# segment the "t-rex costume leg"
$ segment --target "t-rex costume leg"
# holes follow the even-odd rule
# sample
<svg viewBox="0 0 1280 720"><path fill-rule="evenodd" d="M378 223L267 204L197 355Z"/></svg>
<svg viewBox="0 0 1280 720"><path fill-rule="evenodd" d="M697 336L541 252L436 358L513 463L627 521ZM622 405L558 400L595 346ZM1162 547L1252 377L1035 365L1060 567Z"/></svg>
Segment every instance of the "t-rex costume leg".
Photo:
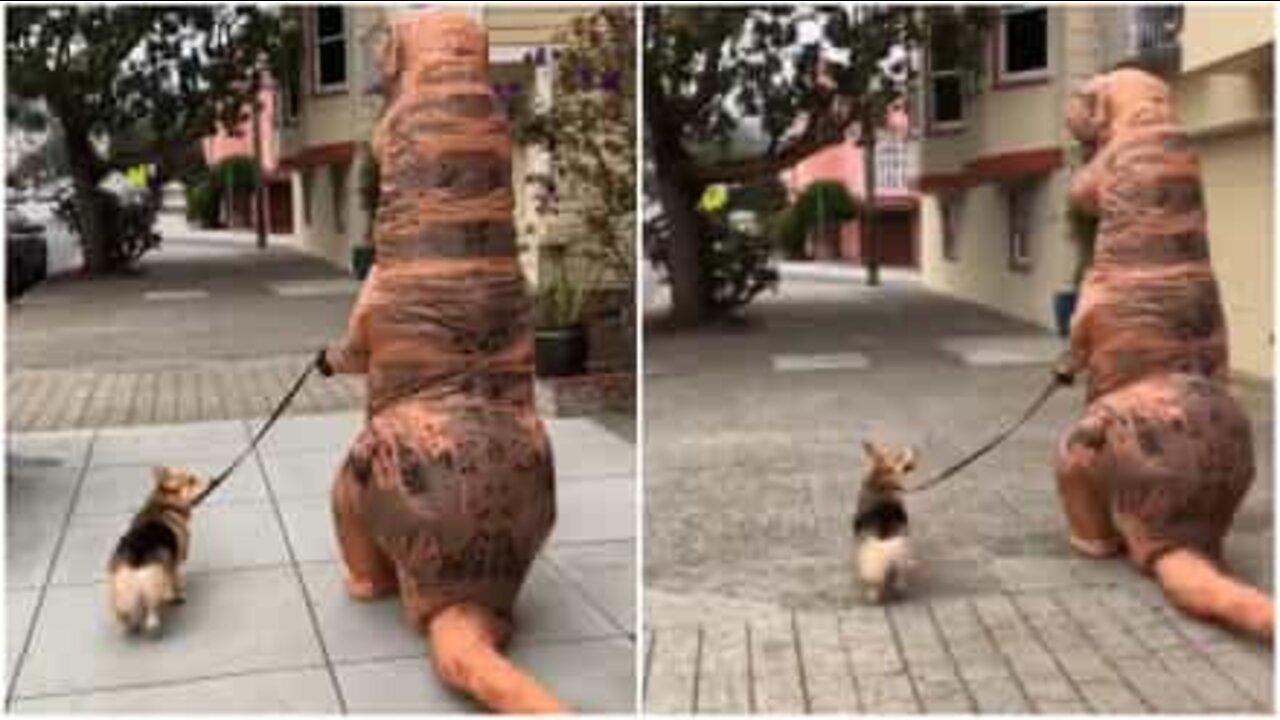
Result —
<svg viewBox="0 0 1280 720"><path fill-rule="evenodd" d="M1067 127L1094 155L1073 180L1070 199L1076 208L1099 216L1094 262L1084 281L1071 333L1071 348L1061 372L1088 372L1086 415L1062 438L1057 461L1058 483L1076 549L1090 555L1106 555L1125 547L1131 560L1143 570L1154 573L1172 602L1183 610L1268 639L1273 631L1273 603L1266 595L1226 575L1219 566L1222 541L1255 474L1250 423L1226 387L1227 337L1218 288L1210 266L1199 166L1187 135L1176 125L1168 87L1154 75L1125 68L1093 79L1074 95L1068 107Z"/></svg>
<svg viewBox="0 0 1280 720"><path fill-rule="evenodd" d="M526 712L563 710L558 700L497 652L507 639L513 600L555 521L555 489L550 446L533 402L530 300L516 256L508 127L489 90L486 32L462 14L433 9L391 25L378 55L388 103L374 130L373 151L380 164L381 190L374 231L377 259L351 314L347 336L318 357L322 371L368 374L368 418L337 477L333 492L333 513L351 595L368 599L399 591L408 621L429 639L436 668L444 680L497 710Z"/></svg>

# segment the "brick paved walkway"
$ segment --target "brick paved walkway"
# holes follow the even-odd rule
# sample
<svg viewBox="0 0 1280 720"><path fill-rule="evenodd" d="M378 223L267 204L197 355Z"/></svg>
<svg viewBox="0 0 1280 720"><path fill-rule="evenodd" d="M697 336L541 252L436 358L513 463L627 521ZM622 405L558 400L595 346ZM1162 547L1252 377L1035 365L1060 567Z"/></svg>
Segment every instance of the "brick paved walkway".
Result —
<svg viewBox="0 0 1280 720"><path fill-rule="evenodd" d="M145 257L139 273L129 276L91 279L61 277L41 285L7 308L7 429L27 431L233 419L261 416L272 407L319 347L341 335L357 286L340 269L290 249L275 237L269 250L258 252L249 233L167 237L161 249ZM360 408L364 393L358 378L338 378L307 384L292 411L311 413Z"/></svg>
<svg viewBox="0 0 1280 720"><path fill-rule="evenodd" d="M1042 386L1061 343L1046 333L988 311L926 292L913 281L893 272L879 290L837 278L785 278L779 296L767 295L749 311L750 322L696 333L647 335L645 366L645 699L651 712L1062 712L1267 711L1272 707L1271 649L1170 612L1155 585L1119 559L1087 560L1071 554L1049 464L1058 436L1080 412L1079 391L1061 393L1006 443L946 485L907 499L918 566L907 598L887 608L863 605L853 579L851 517L864 461L858 443L865 438L918 447L922 478L981 443L1018 413ZM1258 476L1226 541L1226 561L1246 581L1269 589L1273 576L1272 390L1270 384L1247 380L1234 388L1255 425Z"/></svg>
<svg viewBox="0 0 1280 720"><path fill-rule="evenodd" d="M1261 647L1244 645L1219 630L1188 619L1169 609L1151 585L1128 587L1092 587L915 601L887 607L858 606L840 610L801 610L708 597L696 599L646 591L646 711L656 713L722 712L741 713L1027 713L1261 712L1271 709L1271 654Z"/></svg>
<svg viewBox="0 0 1280 720"><path fill-rule="evenodd" d="M9 431L25 431L171 423L256 417L268 414L312 356L296 355L276 358L207 362L179 368L127 371L56 369L13 370L7 378L7 422ZM360 408L363 403L364 389L360 378L338 377L307 382L290 409L295 415Z"/></svg>

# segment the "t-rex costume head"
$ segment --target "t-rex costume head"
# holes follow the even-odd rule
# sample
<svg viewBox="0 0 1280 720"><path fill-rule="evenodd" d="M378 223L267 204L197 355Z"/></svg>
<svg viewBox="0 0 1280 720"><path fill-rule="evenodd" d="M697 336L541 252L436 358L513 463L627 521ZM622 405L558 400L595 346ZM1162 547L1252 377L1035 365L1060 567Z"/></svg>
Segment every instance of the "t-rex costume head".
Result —
<svg viewBox="0 0 1280 720"><path fill-rule="evenodd" d="M1117 128L1148 124L1174 123L1174 115L1169 88L1159 77L1138 69L1124 68L1094 77L1074 91L1068 103L1067 114L1067 128L1078 141L1091 146L1105 144Z"/></svg>
<svg viewBox="0 0 1280 720"><path fill-rule="evenodd" d="M481 258L514 257L516 252L511 185L511 143L508 125L490 90L488 75L488 43L484 29L459 12L433 11L423 18L392 23L383 33L376 55L387 105L374 130L372 148L380 169L380 201L373 235L379 263L388 264L418 258ZM419 26L430 22L430 32Z"/></svg>

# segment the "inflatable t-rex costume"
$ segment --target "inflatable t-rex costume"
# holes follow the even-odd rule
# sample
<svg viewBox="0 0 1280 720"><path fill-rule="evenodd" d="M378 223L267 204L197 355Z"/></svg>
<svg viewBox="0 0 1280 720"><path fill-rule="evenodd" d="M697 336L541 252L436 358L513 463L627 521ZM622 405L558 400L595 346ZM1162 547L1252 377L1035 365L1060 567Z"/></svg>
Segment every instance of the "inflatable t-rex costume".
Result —
<svg viewBox="0 0 1280 720"><path fill-rule="evenodd" d="M1058 371L1068 377L1077 370L1087 371L1087 412L1062 440L1057 459L1058 485L1076 549L1093 556L1110 555L1125 547L1133 563L1156 576L1173 604L1189 613L1214 619L1258 636L1271 637L1274 605L1268 596L1226 575L1219 566L1224 536L1255 475L1250 422L1227 389L1227 336L1218 287L1210 266L1199 165L1186 134L1175 123L1169 88L1157 77L1136 69L1121 69L1093 79L1071 98L1066 126L1094 155L1072 180L1071 201L1076 208L1099 217L1094 260L1086 276L1071 331L1071 347Z"/></svg>
<svg viewBox="0 0 1280 720"><path fill-rule="evenodd" d="M352 311L346 337L316 358L322 372L368 374L367 421L339 472L333 490L333 511L350 594L366 600L399 591L408 621L429 639L434 663L442 679L499 711L562 711L559 701L497 652L510 633L510 613L517 592L555 521L555 494L550 445L533 402L531 306L515 247L509 128L490 91L486 31L460 13L432 9L390 25L378 54L387 104L374 129L372 150L380 165L380 197L373 234L377 258Z"/></svg>

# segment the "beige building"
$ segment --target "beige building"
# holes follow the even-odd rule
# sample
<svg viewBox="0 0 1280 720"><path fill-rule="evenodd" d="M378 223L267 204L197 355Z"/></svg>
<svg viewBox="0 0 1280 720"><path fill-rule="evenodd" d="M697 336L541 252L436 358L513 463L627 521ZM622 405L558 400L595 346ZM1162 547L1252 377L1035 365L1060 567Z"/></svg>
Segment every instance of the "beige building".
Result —
<svg viewBox="0 0 1280 720"><path fill-rule="evenodd" d="M280 107L280 163L292 173L294 243L343 267L350 266L352 248L366 241L372 219L361 197L369 155L368 141L383 100L372 90L378 78L371 54L374 30L392 17L423 11L409 6L353 5L324 5L289 8L300 21L303 39L297 83L283 85ZM536 67L524 61L528 54L550 47L555 34L584 9L464 5L489 29L491 78L495 86L518 87L541 102L551 101L553 70L550 62ZM535 149L516 147L513 154L513 190L524 265L529 276L536 279L538 242L548 232L544 222L532 211L534 188L524 180L528 172L545 169L548 159Z"/></svg>
<svg viewBox="0 0 1280 720"><path fill-rule="evenodd" d="M1272 8L1203 5L1184 8L1179 33L1176 8L1153 6L1016 6L994 7L988 66L976 81L957 72L945 37L931 42L921 85L925 135L919 183L922 192L921 243L922 271L927 285L1052 328L1054 294L1071 288L1078 254L1070 239L1066 197L1075 152L1063 124L1063 109L1072 87L1122 61L1138 60L1161 67L1174 86L1179 114L1202 158L1212 259L1224 294L1234 369L1254 376L1271 377L1273 333L1272 300Z"/></svg>

